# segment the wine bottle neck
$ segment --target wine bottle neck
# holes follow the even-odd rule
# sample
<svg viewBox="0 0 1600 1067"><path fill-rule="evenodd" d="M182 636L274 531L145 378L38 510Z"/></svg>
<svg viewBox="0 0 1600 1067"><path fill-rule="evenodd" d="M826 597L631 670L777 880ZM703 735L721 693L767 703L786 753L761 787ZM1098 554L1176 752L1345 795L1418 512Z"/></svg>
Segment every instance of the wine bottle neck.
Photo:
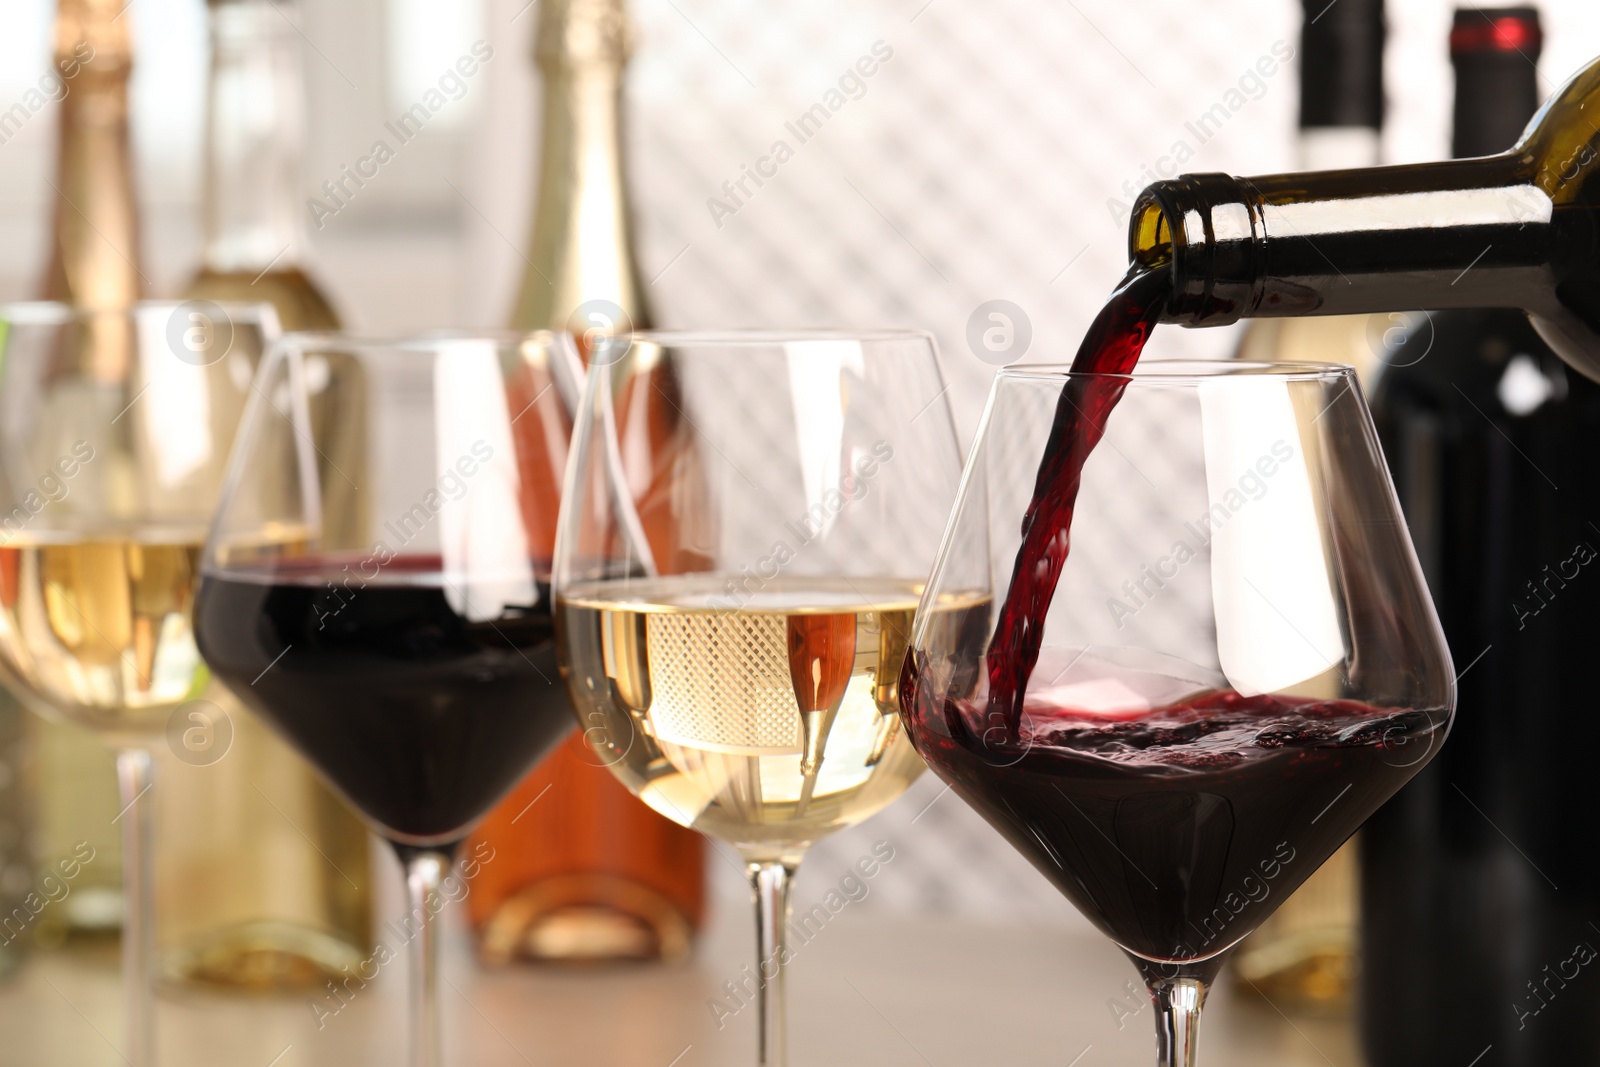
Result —
<svg viewBox="0 0 1600 1067"><path fill-rule="evenodd" d="M1600 381L1600 172L1591 117L1600 103L1600 60L1572 77L1545 103L1523 137L1503 155L1418 165L1241 178L1218 174L1187 175L1151 185L1134 203L1129 250L1136 262L1167 264L1172 289L1161 321L1218 326L1246 316L1326 315L1469 307L1521 308L1563 360Z"/></svg>
<svg viewBox="0 0 1600 1067"><path fill-rule="evenodd" d="M1555 248L1554 204L1531 179L1521 158L1509 156L1365 170L1279 175L1242 179L1220 174L1189 175L1151 185L1135 205L1130 239L1133 256L1148 261L1169 254L1174 286L1164 321L1217 326L1245 317L1347 314L1476 306L1517 306L1539 311L1548 298Z"/></svg>
<svg viewBox="0 0 1600 1067"><path fill-rule="evenodd" d="M621 308L631 326L647 325L648 313L634 253L631 212L625 188L622 125L623 75L631 44L631 31L620 0L543 0L535 54L544 84L539 177L527 271L512 319L516 328L570 328L569 321L581 306L603 301Z"/></svg>
<svg viewBox="0 0 1600 1067"><path fill-rule="evenodd" d="M1345 0L1333 5L1324 0L1305 0L1299 57L1301 91L1298 123L1301 136L1301 166L1305 169L1329 169L1351 166L1371 166L1377 162L1378 132L1382 127L1384 109L1383 56L1386 32L1383 0Z"/></svg>
<svg viewBox="0 0 1600 1067"><path fill-rule="evenodd" d="M51 258L43 288L44 296L99 310L119 310L135 302L143 292L137 215L128 122L128 83L133 61L126 20L117 20L121 5L100 0L61 0L56 25L56 63L72 86L60 103Z"/></svg>
<svg viewBox="0 0 1600 1067"><path fill-rule="evenodd" d="M210 4L212 48L207 132L205 202L205 266L209 271L232 272L290 268L299 263L302 235L296 196L302 116L298 59L292 25L270 0L215 0Z"/></svg>
<svg viewBox="0 0 1600 1067"><path fill-rule="evenodd" d="M1451 50L1456 82L1453 124L1452 154L1460 159L1501 153L1516 142L1539 105L1536 62L1542 48L1542 35L1537 8L1514 8L1457 10L1451 37Z"/></svg>

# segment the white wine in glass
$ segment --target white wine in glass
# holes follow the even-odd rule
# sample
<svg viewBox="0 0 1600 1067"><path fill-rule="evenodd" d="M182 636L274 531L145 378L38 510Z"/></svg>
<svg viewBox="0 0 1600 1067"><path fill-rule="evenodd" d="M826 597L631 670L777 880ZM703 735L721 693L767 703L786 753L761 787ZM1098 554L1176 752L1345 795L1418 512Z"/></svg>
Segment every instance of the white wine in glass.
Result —
<svg viewBox="0 0 1600 1067"><path fill-rule="evenodd" d="M140 741L164 728L171 709L190 694L199 660L188 619L198 579L198 560L204 529L131 529L123 531L91 528L83 531L55 530L32 536L25 532L0 549L0 570L10 586L0 598L0 654L32 691L56 708L71 708L74 720L110 736Z"/></svg>
<svg viewBox="0 0 1600 1067"><path fill-rule="evenodd" d="M124 311L92 311L45 303L0 306L0 676L37 709L98 732L116 752L125 908L122 945L126 1040L122 1053L131 1067L152 1067L154 1057L151 829L152 748L207 681L191 625L200 547L219 495L228 451L263 347L278 331L270 306L191 303L140 303Z"/></svg>
<svg viewBox="0 0 1600 1067"><path fill-rule="evenodd" d="M553 579L559 658L580 726L598 761L660 814L736 847L745 861L756 905L762 984L758 1007L759 1064L774 1067L785 1062L783 994L789 886L805 851L822 836L866 819L901 795L924 767L900 727L898 685L911 625L957 483L960 453L931 342L919 333L884 331L873 333L639 333L609 340L593 352L567 473ZM675 371L676 432L704 463L664 469L650 459L652 372L669 360ZM936 606L957 615L966 604L957 595Z"/></svg>
<svg viewBox="0 0 1600 1067"><path fill-rule="evenodd" d="M586 697L580 709L587 740L640 797L664 815L751 854L776 859L798 855L819 837L863 821L900 796L925 767L899 729L898 678L921 583L890 579L778 579L736 607L728 606L721 579L685 576L573 586L561 602L560 624L569 638L567 668Z"/></svg>

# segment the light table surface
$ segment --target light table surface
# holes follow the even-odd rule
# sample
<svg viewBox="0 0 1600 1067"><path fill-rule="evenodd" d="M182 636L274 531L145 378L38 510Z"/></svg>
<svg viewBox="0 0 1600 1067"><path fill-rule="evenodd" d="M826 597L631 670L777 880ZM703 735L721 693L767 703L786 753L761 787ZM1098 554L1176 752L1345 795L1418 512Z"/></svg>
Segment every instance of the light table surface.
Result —
<svg viewBox="0 0 1600 1067"><path fill-rule="evenodd" d="M846 908L798 952L790 974L791 1067L870 1064L876 1067L1066 1067L1150 1067L1154 1062L1154 1034L1148 1004L1124 988L1136 973L1119 951L1095 934L1071 930L1030 930L962 921L855 914ZM447 943L443 990L450 1066L458 1067L747 1067L754 1062L754 1008L743 1009L718 1025L709 1003L748 961L752 939L731 922L718 922L690 964L672 967L555 971L525 968L489 972L476 967L458 929ZM404 963L396 961L336 1015L318 1021L305 996L264 999L191 992L163 995L159 1024L162 1067L388 1067L405 1062ZM36 955L16 979L0 988L0 1065L114 1067L124 1062L112 1044L120 1040L118 977L113 953L75 951ZM1202 1027L1201 1061L1220 1067L1361 1067L1348 1021L1287 1018L1253 997L1241 997L1218 984Z"/></svg>

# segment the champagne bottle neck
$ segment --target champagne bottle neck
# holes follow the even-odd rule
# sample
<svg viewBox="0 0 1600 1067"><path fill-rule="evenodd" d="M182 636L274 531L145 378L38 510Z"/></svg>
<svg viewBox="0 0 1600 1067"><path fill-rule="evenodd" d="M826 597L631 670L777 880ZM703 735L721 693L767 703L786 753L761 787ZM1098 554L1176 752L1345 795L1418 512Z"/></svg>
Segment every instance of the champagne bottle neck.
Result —
<svg viewBox="0 0 1600 1067"><path fill-rule="evenodd" d="M536 53L544 84L539 177L527 271L512 319L516 328L573 328L572 317L578 313L584 328L608 326L590 316L593 310L606 317L605 306L620 308L627 321L613 324L624 328L648 325L648 313L634 253L631 212L626 194L622 126L622 86L629 41L628 24L619 0L543 0Z"/></svg>
<svg viewBox="0 0 1600 1067"><path fill-rule="evenodd" d="M128 19L123 18L125 5L117 0L59 0L54 34L57 64L76 60L83 65L79 75L87 79L86 84L108 80L125 86L132 67L132 50Z"/></svg>
<svg viewBox="0 0 1600 1067"><path fill-rule="evenodd" d="M269 0L215 0L211 5L212 53L207 130L205 200L205 267L214 272L234 272L292 268L300 260L302 233L296 194L302 121L300 74L292 27Z"/></svg>
<svg viewBox="0 0 1600 1067"><path fill-rule="evenodd" d="M43 288L46 298L64 300L98 310L119 310L137 301L144 291L128 120L128 83L133 63L126 20L118 20L121 5L100 0L62 0L56 23L57 68L76 72L60 105L51 258Z"/></svg>

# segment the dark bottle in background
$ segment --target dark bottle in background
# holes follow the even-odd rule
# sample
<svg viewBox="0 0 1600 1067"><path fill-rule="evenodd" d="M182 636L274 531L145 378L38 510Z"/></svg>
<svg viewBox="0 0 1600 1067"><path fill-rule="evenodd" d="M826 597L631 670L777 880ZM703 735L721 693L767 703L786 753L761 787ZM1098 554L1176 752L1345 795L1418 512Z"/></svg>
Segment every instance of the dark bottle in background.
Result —
<svg viewBox="0 0 1600 1067"><path fill-rule="evenodd" d="M1454 731L1435 760L1363 829L1361 1032L1371 1067L1535 1067L1600 1063L1600 927L1600 824L1593 819L1592 662L1600 641L1600 487L1593 461L1600 434L1600 387L1565 367L1519 310L1460 310L1433 313L1380 373L1372 404L1394 480L1461 679ZM1538 12L1522 7L1458 11L1450 40L1456 79L1454 155L1467 158L1505 151L1537 109Z"/></svg>

